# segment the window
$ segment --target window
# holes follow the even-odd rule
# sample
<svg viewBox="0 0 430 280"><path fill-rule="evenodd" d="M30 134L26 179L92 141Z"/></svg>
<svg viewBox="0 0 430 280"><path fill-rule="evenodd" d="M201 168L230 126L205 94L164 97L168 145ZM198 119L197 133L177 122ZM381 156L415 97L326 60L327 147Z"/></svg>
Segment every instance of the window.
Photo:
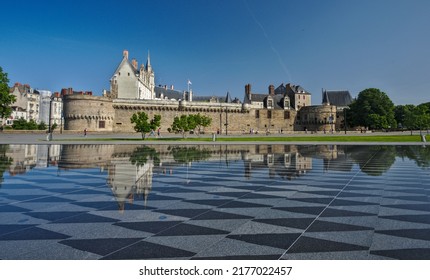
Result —
<svg viewBox="0 0 430 280"><path fill-rule="evenodd" d="M260 116L259 112L260 114L259 110L256 110L255 115L256 118L258 119Z"/></svg>
<svg viewBox="0 0 430 280"><path fill-rule="evenodd" d="M105 121L99 121L99 128L105 128Z"/></svg>
<svg viewBox="0 0 430 280"><path fill-rule="evenodd" d="M267 111L267 118L270 119L272 118L272 111L268 110L270 111Z"/></svg>
<svg viewBox="0 0 430 280"><path fill-rule="evenodd" d="M273 100L272 99L268 99L267 102L267 106L268 108L272 108L273 106Z"/></svg>
<svg viewBox="0 0 430 280"><path fill-rule="evenodd" d="M284 119L290 119L290 111L284 111Z"/></svg>

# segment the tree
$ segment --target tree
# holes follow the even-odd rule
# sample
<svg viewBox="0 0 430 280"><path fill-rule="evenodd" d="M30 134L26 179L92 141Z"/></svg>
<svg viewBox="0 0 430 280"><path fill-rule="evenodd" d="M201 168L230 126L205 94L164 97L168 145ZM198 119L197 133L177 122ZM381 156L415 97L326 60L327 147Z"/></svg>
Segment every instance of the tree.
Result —
<svg viewBox="0 0 430 280"><path fill-rule="evenodd" d="M430 113L428 113L428 110L426 106L417 105L419 106L412 108L414 109L407 112L406 112L404 120L404 126L411 130L416 129L425 129L430 127Z"/></svg>
<svg viewBox="0 0 430 280"><path fill-rule="evenodd" d="M356 100L353 101L348 111L349 119L349 125L354 126L363 126L372 129L384 129L397 127L394 115L394 105L386 93L382 92L378 89L374 88L369 88L360 92Z"/></svg>
<svg viewBox="0 0 430 280"><path fill-rule="evenodd" d="M415 107L415 105L409 104L405 105L399 105L395 106L394 111L395 119L397 123L399 128L407 128L407 126L405 126L405 119L406 115L412 111Z"/></svg>
<svg viewBox="0 0 430 280"><path fill-rule="evenodd" d="M157 167L160 163L160 160L159 153L153 148L146 146L140 146L142 147L137 147L133 152L129 159L132 164L138 166L143 166L147 163L148 159L153 160L153 164Z"/></svg>
<svg viewBox="0 0 430 280"><path fill-rule="evenodd" d="M16 98L15 96L9 93L9 88L8 84L9 80L7 76L7 73L3 73L3 70L0 66L0 119L8 118L11 115L12 111L11 105L15 102Z"/></svg>
<svg viewBox="0 0 430 280"><path fill-rule="evenodd" d="M175 117L173 122L171 126L171 131L182 134L183 138L185 138L186 133L196 128L195 115L182 115L179 117Z"/></svg>
<svg viewBox="0 0 430 280"><path fill-rule="evenodd" d="M212 120L210 117L202 115L201 116L199 112L197 115L194 115L194 119L196 126L199 135L202 129L203 128L207 127L211 124Z"/></svg>
<svg viewBox="0 0 430 280"><path fill-rule="evenodd" d="M142 137L142 139L145 139L147 133L154 131L159 127L160 127L161 117L160 115L154 115L154 118L149 121L148 115L144 112L137 112L139 113L134 113L130 119L132 124L136 124L134 126L134 130L141 133Z"/></svg>

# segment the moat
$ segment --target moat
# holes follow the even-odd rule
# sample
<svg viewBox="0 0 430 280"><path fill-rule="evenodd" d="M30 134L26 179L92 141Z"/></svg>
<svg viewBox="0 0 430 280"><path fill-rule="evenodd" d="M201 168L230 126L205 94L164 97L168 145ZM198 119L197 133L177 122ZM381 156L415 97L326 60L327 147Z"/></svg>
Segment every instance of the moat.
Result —
<svg viewBox="0 0 430 280"><path fill-rule="evenodd" d="M288 259L430 259L430 147L401 145L217 145L83 145L0 145L0 259L24 260L29 259L74 259Z"/></svg>

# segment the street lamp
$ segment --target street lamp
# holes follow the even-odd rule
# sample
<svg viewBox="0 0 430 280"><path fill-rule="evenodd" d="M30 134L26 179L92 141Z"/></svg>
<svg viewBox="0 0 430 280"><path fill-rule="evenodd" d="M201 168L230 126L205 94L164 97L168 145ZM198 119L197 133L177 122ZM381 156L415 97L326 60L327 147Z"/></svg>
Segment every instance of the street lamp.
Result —
<svg viewBox="0 0 430 280"><path fill-rule="evenodd" d="M52 106L52 102L55 96L55 94L53 94L50 98L49 107L49 111L48 115L49 113L48 120L48 132L47 141L48 141L52 140L52 136L51 123Z"/></svg>
<svg viewBox="0 0 430 280"><path fill-rule="evenodd" d="M226 115L226 124L225 122L226 130L226 136L228 133L228 110L226 106L225 110L226 109L225 111Z"/></svg>

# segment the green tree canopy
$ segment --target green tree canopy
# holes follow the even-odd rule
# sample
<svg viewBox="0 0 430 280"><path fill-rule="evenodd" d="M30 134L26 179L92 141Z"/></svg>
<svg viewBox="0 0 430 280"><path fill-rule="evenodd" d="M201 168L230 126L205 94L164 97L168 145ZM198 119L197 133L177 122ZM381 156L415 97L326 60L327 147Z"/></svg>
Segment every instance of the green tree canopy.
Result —
<svg viewBox="0 0 430 280"><path fill-rule="evenodd" d="M349 118L350 125L355 126L364 126L373 129L384 129L397 127L394 115L394 105L386 93L382 92L378 89L374 88L369 88L360 92L356 100L354 100L350 106L348 114L352 118Z"/></svg>
<svg viewBox="0 0 430 280"><path fill-rule="evenodd" d="M395 119L397 123L399 128L407 128L405 125L405 118L407 114L414 110L415 106L416 105L408 104L406 105L399 105L395 106L394 111Z"/></svg>
<svg viewBox="0 0 430 280"><path fill-rule="evenodd" d="M196 126L197 129L199 134L201 133L203 127L204 128L210 126L211 122L212 122L212 118L208 117L209 116L201 115L199 112L197 115L193 115Z"/></svg>
<svg viewBox="0 0 430 280"><path fill-rule="evenodd" d="M161 116L159 115L154 115L154 118L150 120L149 119L148 115L144 112L137 112L139 113L134 113L131 118L131 123L134 124L134 129L136 132L140 132L142 136L142 139L145 139L147 133L154 131L159 127L160 127L161 120Z"/></svg>
<svg viewBox="0 0 430 280"><path fill-rule="evenodd" d="M404 121L404 127L412 130L413 129L425 129L430 127L430 114L428 109L426 105L421 104L416 107L415 107L411 110L406 112L405 114Z"/></svg>
<svg viewBox="0 0 430 280"><path fill-rule="evenodd" d="M196 126L195 115L182 115L179 117L175 117L173 122L171 126L171 131L182 134L183 138L185 138L186 133L196 128Z"/></svg>
<svg viewBox="0 0 430 280"><path fill-rule="evenodd" d="M7 76L7 73L4 73L2 68L0 66L0 119L8 118L11 115L12 111L11 105L15 102L16 98L15 96L9 93L9 88L8 84L9 80Z"/></svg>

